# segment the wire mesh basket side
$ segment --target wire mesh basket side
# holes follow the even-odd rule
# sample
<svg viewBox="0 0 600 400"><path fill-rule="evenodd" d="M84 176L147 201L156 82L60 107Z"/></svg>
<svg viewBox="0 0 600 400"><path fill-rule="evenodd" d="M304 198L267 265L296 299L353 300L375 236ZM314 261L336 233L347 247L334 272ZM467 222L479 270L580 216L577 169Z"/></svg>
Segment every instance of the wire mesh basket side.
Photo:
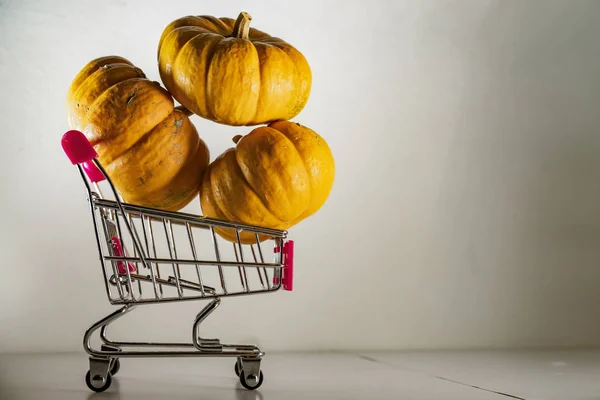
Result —
<svg viewBox="0 0 600 400"><path fill-rule="evenodd" d="M93 197L97 229L101 234L102 258L109 299L113 303L136 303L181 300L250 294L279 290L282 265L282 253L273 250L280 248L285 237L285 232L255 227L240 226L181 213L172 213L124 204L125 215L120 210L117 203ZM237 244L224 240L216 233L216 229L230 230L238 236ZM243 245L239 237L239 232L253 230L255 243ZM266 260L267 254L274 260ZM272 245L267 251L267 244Z"/></svg>

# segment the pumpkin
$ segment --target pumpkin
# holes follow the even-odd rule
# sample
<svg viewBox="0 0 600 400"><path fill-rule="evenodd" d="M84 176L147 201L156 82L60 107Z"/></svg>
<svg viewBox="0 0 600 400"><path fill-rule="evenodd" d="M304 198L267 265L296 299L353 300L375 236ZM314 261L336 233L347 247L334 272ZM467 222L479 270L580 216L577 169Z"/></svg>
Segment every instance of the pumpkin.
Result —
<svg viewBox="0 0 600 400"><path fill-rule="evenodd" d="M310 67L304 56L291 45L282 40L250 27L251 16L243 12L237 20L207 16L188 16L173 21L165 28L159 41L158 52L159 73L164 85L177 101L197 115L215 122L234 126L263 124L273 121L291 119L303 109L309 98L312 78Z"/></svg>
<svg viewBox="0 0 600 400"><path fill-rule="evenodd" d="M200 192L201 205L204 216L230 221L284 230L298 223L318 211L328 198L334 181L335 165L331 150L325 140L318 134L310 129L299 124L286 121L279 121L256 128L244 137L235 136L236 146L227 150L211 163L205 173ZM217 229L220 236L230 241L237 241L235 229ZM256 239L253 233L241 231L241 243L253 243Z"/></svg>
<svg viewBox="0 0 600 400"><path fill-rule="evenodd" d="M176 211L188 204L198 193L203 174L209 162L209 151L185 113L174 108L174 101L167 91L156 82L148 80L142 71L125 58L114 56L93 59L76 75L67 93L67 113L70 127L84 133L98 154L98 158L126 202L133 204L166 210Z"/></svg>

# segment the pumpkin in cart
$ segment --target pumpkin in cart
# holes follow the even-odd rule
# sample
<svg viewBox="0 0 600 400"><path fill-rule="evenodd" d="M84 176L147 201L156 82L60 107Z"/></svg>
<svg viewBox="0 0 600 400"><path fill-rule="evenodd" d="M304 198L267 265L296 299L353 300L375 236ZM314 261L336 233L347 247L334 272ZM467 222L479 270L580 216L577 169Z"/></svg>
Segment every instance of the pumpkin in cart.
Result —
<svg viewBox="0 0 600 400"><path fill-rule="evenodd" d="M335 171L334 159L327 143L320 135L310 129L299 124L286 121L278 121L265 126L256 128L244 137L235 136L236 147L227 150L210 164L204 176L200 193L200 198L203 214L209 217L236 222L278 229L287 229L318 211L325 202L333 186ZM234 229L215 229L224 239L231 241L237 241ZM244 244L255 242L255 234L242 231L240 237Z"/></svg>
<svg viewBox="0 0 600 400"><path fill-rule="evenodd" d="M251 17L243 11L236 20L209 16L188 16L173 21L164 29L158 45L158 59L159 71L163 84L178 102L199 116L219 123L236 126L245 125L256 125L278 120L288 120L297 115L308 101L312 78L310 67L304 55L285 41L250 27Z"/></svg>
<svg viewBox="0 0 600 400"><path fill-rule="evenodd" d="M173 100L169 93L156 82L148 80L142 71L125 58L114 56L107 56L90 61L75 77L68 91L67 98L68 121L71 128L82 131L95 149L103 166L126 202L138 205L174 211L181 209L197 196L203 174L209 162L209 151L185 113L175 108Z"/></svg>

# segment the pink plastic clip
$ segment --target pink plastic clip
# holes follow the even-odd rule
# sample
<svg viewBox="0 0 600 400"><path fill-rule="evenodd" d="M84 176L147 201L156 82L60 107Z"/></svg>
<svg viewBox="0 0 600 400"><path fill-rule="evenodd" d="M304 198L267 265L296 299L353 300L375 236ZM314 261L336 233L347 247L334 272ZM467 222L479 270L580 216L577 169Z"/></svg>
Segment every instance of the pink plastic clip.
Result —
<svg viewBox="0 0 600 400"><path fill-rule="evenodd" d="M294 263L294 242L290 240L284 244L283 254L285 266L283 270L283 275L282 279L283 289L287 291L293 291Z"/></svg>
<svg viewBox="0 0 600 400"><path fill-rule="evenodd" d="M111 239L111 244L115 257L122 257L126 256L124 252L120 241L118 237L113 236ZM119 274L124 275L126 274L125 265L123 261L117 261L118 270ZM128 267L130 273L136 272L136 268L131 262L127 262Z"/></svg>
<svg viewBox="0 0 600 400"><path fill-rule="evenodd" d="M92 161L87 161L82 163L82 166L88 177L91 182L94 183L102 181L106 179L104 175L97 167Z"/></svg>
<svg viewBox="0 0 600 400"><path fill-rule="evenodd" d="M282 277L281 282L284 290L289 291L293 291L294 267L294 241L291 240L284 243L283 247L282 256ZM275 285L279 284L279 279L276 277L274 277L273 281ZM275 247L275 253L279 253L281 247Z"/></svg>
<svg viewBox="0 0 600 400"><path fill-rule="evenodd" d="M75 130L70 130L63 135L61 142L62 147L67 156L73 164L80 164L91 160L98 157L97 153L82 132Z"/></svg>

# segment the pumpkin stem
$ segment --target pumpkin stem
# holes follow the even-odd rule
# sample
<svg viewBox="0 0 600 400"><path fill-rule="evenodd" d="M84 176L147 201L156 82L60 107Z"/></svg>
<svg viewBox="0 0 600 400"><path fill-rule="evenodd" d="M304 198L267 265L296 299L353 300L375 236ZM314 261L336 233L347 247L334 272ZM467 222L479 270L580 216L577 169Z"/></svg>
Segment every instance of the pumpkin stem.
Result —
<svg viewBox="0 0 600 400"><path fill-rule="evenodd" d="M185 107L181 105L176 107L175 106L175 111L176 110L183 112L188 117L194 114L191 111Z"/></svg>
<svg viewBox="0 0 600 400"><path fill-rule="evenodd" d="M241 12L238 17L234 25L232 36L234 37L241 38L247 40L249 36L250 23L252 18L249 14L245 12Z"/></svg>
<svg viewBox="0 0 600 400"><path fill-rule="evenodd" d="M233 137L232 140L235 144L237 144L243 136L241 135L237 135Z"/></svg>

